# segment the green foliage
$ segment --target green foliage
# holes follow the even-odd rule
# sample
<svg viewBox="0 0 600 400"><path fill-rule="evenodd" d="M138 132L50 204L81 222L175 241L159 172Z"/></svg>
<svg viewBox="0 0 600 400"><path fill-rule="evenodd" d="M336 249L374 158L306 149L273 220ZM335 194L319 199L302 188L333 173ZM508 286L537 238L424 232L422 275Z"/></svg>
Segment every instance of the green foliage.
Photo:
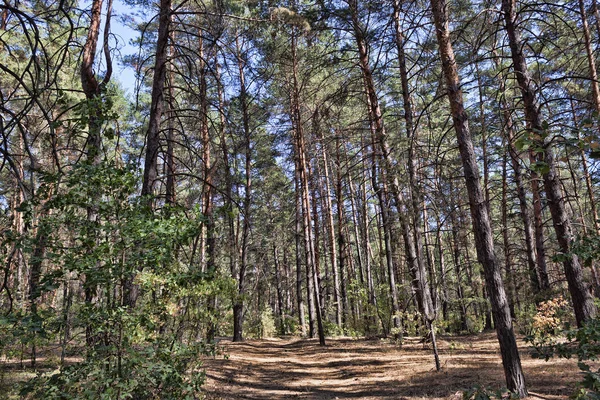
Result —
<svg viewBox="0 0 600 400"><path fill-rule="evenodd" d="M408 336L422 336L425 332L422 321L422 316L420 312L414 311L406 311L401 313L400 312L400 317L403 322L403 326L404 330Z"/></svg>
<svg viewBox="0 0 600 400"><path fill-rule="evenodd" d="M571 397L575 399L600 399L600 369L594 370L588 361L597 361L600 354L600 320L594 319L586 322L582 327L571 329L570 324L572 317L571 313L567 308L567 303L561 296L541 303L538 307L538 312L534 318L532 334L526 337L526 341L532 345L532 357L543 358L547 360L555 356L566 358L577 357L579 367L583 374L583 378L577 390ZM573 243L572 253L565 256L577 255L586 266L591 266L592 262L600 256L600 235L589 235L581 236Z"/></svg>
<svg viewBox="0 0 600 400"><path fill-rule="evenodd" d="M196 399L205 376L200 369L199 354L206 352L204 348L196 346L185 346L174 343L155 343L153 346L122 348L123 354L116 365L112 359L97 358L95 354L83 362L70 366L51 374L40 374L25 385L20 394L26 398L63 399L122 399L126 398L145 399Z"/></svg>
<svg viewBox="0 0 600 400"><path fill-rule="evenodd" d="M348 285L347 294L350 304L362 304L363 308L362 318L357 319L356 323L352 330L354 332L346 332L352 336L359 336L369 334L377 331L378 327L377 322L377 314L378 310L376 308L369 300L368 288L357 279L352 279ZM335 324L333 329L339 330ZM339 332L339 334L343 334L345 332Z"/></svg>
<svg viewBox="0 0 600 400"><path fill-rule="evenodd" d="M276 330L275 321L272 310L269 306L261 312L260 316L261 334L261 338L270 338L276 336Z"/></svg>
<svg viewBox="0 0 600 400"><path fill-rule="evenodd" d="M515 325L520 334L527 336L531 336L534 332L533 327L533 319L537 312L536 306L532 304L528 304L523 306L519 309L515 310L516 318Z"/></svg>
<svg viewBox="0 0 600 400"><path fill-rule="evenodd" d="M587 235L583 235L577 238L573 245L572 249L573 253L577 255L580 259L587 267L591 267L592 263L596 260L600 259L600 235L589 234Z"/></svg>
<svg viewBox="0 0 600 400"><path fill-rule="evenodd" d="M277 335L276 322L270 307L266 307L258 313L251 313L250 317L245 325L247 336L257 338L271 338Z"/></svg>
<svg viewBox="0 0 600 400"><path fill-rule="evenodd" d="M203 273L178 255L181 247L189 244L198 234L203 218L198 214L167 207L151 213L146 201L135 196L139 179L134 169L105 162L98 165L81 163L63 175L46 175L38 198L33 201L44 205L46 212L34 218L32 213L29 223L37 223L38 235L19 238L25 253L33 257L40 240L40 230L48 233L44 254L45 268L32 298L33 302L74 280L82 281L86 300L72 309L72 331L86 334L85 360L51 374L42 374L31 380L21 393L29 398L68 399L136 398L141 399L195 399L204 377L199 371L199 355L215 350L193 340L186 344L181 339L181 328L190 317L186 310L191 299L198 301L208 292L231 286L228 282L210 280L211 275ZM41 303L2 320L0 332L3 347L16 344L19 339L23 345L46 344L59 332L64 332L67 318Z"/></svg>
<svg viewBox="0 0 600 400"><path fill-rule="evenodd" d="M284 335L290 334L295 335L300 335L300 329L299 322L297 317L292 315L283 315L281 324L283 331L279 334Z"/></svg>
<svg viewBox="0 0 600 400"><path fill-rule="evenodd" d="M594 370L589 363L589 361L597 361L600 354L600 320L594 319L577 329L567 329L561 332L566 340L559 341L554 339L550 333L548 338L537 341L532 341L531 338L526 338L533 346L532 356L539 358L549 359L555 355L562 358L568 358L577 357L578 361L578 365L583 374L583 380L581 381L577 390L571 397L575 399L600 399L600 369Z"/></svg>

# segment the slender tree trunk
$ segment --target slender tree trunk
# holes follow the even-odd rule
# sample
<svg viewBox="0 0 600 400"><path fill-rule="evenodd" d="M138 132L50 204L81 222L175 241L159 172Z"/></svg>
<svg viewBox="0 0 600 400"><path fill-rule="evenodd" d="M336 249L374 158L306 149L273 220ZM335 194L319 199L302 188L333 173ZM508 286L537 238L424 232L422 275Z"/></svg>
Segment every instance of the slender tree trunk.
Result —
<svg viewBox="0 0 600 400"><path fill-rule="evenodd" d="M545 241L544 224L543 211L541 199L541 189L539 185L539 176L536 172L532 171L530 173L533 207L533 219L535 234L536 262L540 276L541 288L545 287L549 288L550 284L547 266L546 257ZM532 150L529 153L530 162L535 164L535 156Z"/></svg>
<svg viewBox="0 0 600 400"><path fill-rule="evenodd" d="M592 11L594 15L594 24L596 29L597 37L598 38L600 38L600 10L598 6L597 0L592 0Z"/></svg>
<svg viewBox="0 0 600 400"><path fill-rule="evenodd" d="M302 209L300 197L300 193L299 172L296 164L295 183L295 196L296 202L295 225L295 247L296 269L297 280L296 281L296 288L299 323L301 328L302 337L307 337L305 312L304 307L302 284L303 280L302 267L302 220L301 222L302 214ZM312 301L309 295L309 303Z"/></svg>
<svg viewBox="0 0 600 400"><path fill-rule="evenodd" d="M277 246L273 244L273 254L275 273L276 286L277 298L277 314L280 325L279 330L281 335L285 334L285 324L284 322L285 314L283 296L281 270L279 259L279 256Z"/></svg>
<svg viewBox="0 0 600 400"><path fill-rule="evenodd" d="M594 230L595 234L600 234L600 224L597 216L594 196L591 179L587 164L587 160L585 156L585 152L583 148L579 148L579 152L581 157L581 163L586 183L586 187L592 215ZM580 216L583 235L587 235L587 225L584 210L580 200L578 189L578 179L575 174L575 169L572 165L571 157L567 153L567 162L574 190L574 195ZM589 266L592 274L592 287L597 298L600 294L600 282L595 263L591 262ZM573 122L578 140L580 140L579 127L578 120L573 99L570 99Z"/></svg>
<svg viewBox="0 0 600 400"><path fill-rule="evenodd" d="M398 339L402 339L402 326L400 316L400 309L398 292L396 285L395 270L392 251L391 236L391 225L389 201L387 191L384 186L378 183L376 162L374 160L372 174L373 188L377 195L379 201L381 214L381 220L382 224L385 255L385 263L387 267L388 280L392 304L392 314L393 324L397 331L395 335Z"/></svg>
<svg viewBox="0 0 600 400"><path fill-rule="evenodd" d="M246 291L245 282L245 276L248 265L249 249L249 245L252 193L252 153L251 140L250 117L248 106L249 102L245 77L245 60L239 40L239 35L236 35L236 41L237 57L239 76L243 132L244 138L244 175L245 179L243 205L243 218L240 266L238 276L238 294L233 306L234 320L233 342L243 341L243 297Z"/></svg>
<svg viewBox="0 0 600 400"><path fill-rule="evenodd" d="M584 1L579 0L579 4L583 27L586 51L590 72L590 79L595 109L600 114L600 92L596 64L591 42L591 37L587 20ZM584 173L594 227L597 234L600 234L600 221L598 215L591 178L589 172L587 160L583 148L580 151L583 171ZM592 5L598 27L598 32L600 35L600 15L596 0L593 0ZM592 267L593 271L596 268ZM599 284L596 281L596 286Z"/></svg>
<svg viewBox="0 0 600 400"><path fill-rule="evenodd" d="M92 4L90 24L83 50L82 63L80 69L80 76L82 87L88 103L88 137L86 146L87 150L87 162L91 165L99 165L101 161L102 142L101 137L101 127L103 118L101 105L103 88L111 78L112 66L108 44L108 36L110 32L110 24L112 9L112 0L107 3L107 15L104 28L104 47L107 65L107 71L102 84L98 82L93 70L93 65L96 58L96 52L100 31L102 4L103 0L94 0ZM98 196L96 194L87 208L87 218L90 227L97 227L98 221ZM84 283L85 301L86 305L91 306L96 289L90 278L86 274ZM86 343L90 349L95 343L93 336L92 327L88 325L86 329ZM128 286L133 288L133 284L128 281ZM97 234L93 228L91 234Z"/></svg>
<svg viewBox="0 0 600 400"><path fill-rule="evenodd" d="M527 396L527 392L519 355L501 274L494 250L493 236L488 209L481 186L479 170L468 125L468 119L463 103L463 97L448 26L448 5L445 0L431 0L431 4L442 63L442 69L446 82L446 86L463 166L471 211L471 215L478 257L483 266L494 318L495 325L501 352L506 380L508 389L523 397Z"/></svg>
<svg viewBox="0 0 600 400"><path fill-rule="evenodd" d="M422 254L422 243L420 239L420 224L418 216L420 212L418 197L415 191L411 193L412 201L409 208L412 219L403 217L404 212L402 208L405 204L394 169L389 148L387 142L387 137L377 94L375 90L372 74L369 64L366 40L358 19L358 5L356 0L351 0L349 4L351 8L354 34L358 49L360 66L362 71L372 124L371 132L375 135L373 139L374 146L379 146L381 158L385 170L383 176L387 177L383 184L389 183L399 216L408 262L411 272L419 306L424 316L431 321L435 318L433 310L424 261ZM416 175L415 160L412 156L412 144L409 165L409 174L411 178L411 187L416 188ZM413 140L414 130L412 123L412 118L408 117L407 126L407 132ZM405 105L412 116L409 99ZM407 80L405 83L405 94L409 97ZM397 30L397 37L402 41L402 33ZM398 48L403 51L402 42L399 43ZM406 80L406 70L405 74L401 74Z"/></svg>
<svg viewBox="0 0 600 400"><path fill-rule="evenodd" d="M174 90L175 82L175 71L171 64L169 64L168 73L168 100L167 143L167 150L165 156L166 172L165 170L166 177L165 200L167 204L174 205L176 201L175 184L175 172L174 151L175 129L175 110L174 112L175 102ZM175 44L175 33L173 30L170 35L170 42L169 50L170 58L173 59L175 55L174 42Z"/></svg>
<svg viewBox="0 0 600 400"><path fill-rule="evenodd" d="M312 170L309 166L309 177L310 195L312 207L313 225L311 229L312 231L314 254L314 264L316 287L319 288L316 293L319 298L319 304L321 308L321 315L323 315L325 308L325 303L322 290L321 289L321 264L320 243L321 229L320 219L318 211L318 203L317 199L321 197L318 191L316 180L319 172L315 171L316 165L313 165Z"/></svg>
<svg viewBox="0 0 600 400"><path fill-rule="evenodd" d="M360 222L362 243L365 256L365 267L367 279L367 285L369 301L370 305L374 308L374 311L378 311L377 306L377 297L375 291L375 283L374 283L370 250L370 225L369 210L367 200L367 192L366 188L367 176L368 171L366 167L367 157L363 157L362 170L362 177L359 189L360 193L360 212L361 224Z"/></svg>
<svg viewBox="0 0 600 400"><path fill-rule="evenodd" d="M219 113L219 122L220 141L222 156L222 160L224 171L224 180L225 186L224 191L225 215L227 227L227 252L229 259L229 266L232 277L235 278L235 272L238 266L238 255L236 235L235 222L232 216L233 208L233 188L232 177L233 173L231 168L230 161L229 149L226 135L227 127L225 116L225 107L224 90L220 73L220 67L217 54L215 57L215 75L218 93Z"/></svg>
<svg viewBox="0 0 600 400"><path fill-rule="evenodd" d="M342 189L342 174L341 167L339 138L336 138L336 183L335 187L338 222L338 231L337 236L339 256L339 267L341 278L341 292L342 314L342 319L343 323L348 323L347 319L350 309L348 299L348 283L350 276L347 266L348 262L348 254L346 250L347 244L347 238L345 234L344 226L346 223L346 218L344 204L344 197Z"/></svg>
<svg viewBox="0 0 600 400"><path fill-rule="evenodd" d="M19 131L16 135L17 145L13 155L15 165L14 188L13 195L11 199L12 221L12 227L13 231L17 237L21 236L25 231L24 217L22 212L16 211L21 205L26 198L23 183L24 176L23 153L23 138ZM22 251L16 243L13 244L13 255L9 262L12 263L12 269L11 276L14 272L12 288L14 295L11 301L10 306L12 309L14 301L18 310L24 310L24 294L26 290L25 275L25 264Z"/></svg>
<svg viewBox="0 0 600 400"><path fill-rule="evenodd" d="M291 280L291 275L290 266L288 260L286 248L284 246L283 253L284 280L285 284L284 283L285 300L285 308L287 312L291 315L293 312L291 288L290 284Z"/></svg>
<svg viewBox="0 0 600 400"><path fill-rule="evenodd" d="M528 205L526 190L523 181L523 175L521 165L521 158L515 147L514 141L515 136L513 122L506 96L505 78L501 76L499 82L501 94L501 104L503 120L503 131L505 135L517 192L521 214L520 214L523 225L525 235L526 253L531 284L535 292L549 289L549 285L548 274L546 268L545 259L542 255L542 262L537 262L538 256L535 245L534 232L534 226L532 214ZM497 68L501 68L500 62L496 51L493 50L494 62ZM540 244L543 249L543 236Z"/></svg>
<svg viewBox="0 0 600 400"><path fill-rule="evenodd" d="M321 141L322 152L321 150L324 172L324 178L325 192L324 196L325 204L325 211L327 222L327 229L329 237L330 251L330 256L332 268L333 280L333 293L335 308L336 325L340 328L342 328L342 307L339 276L337 247L336 242L335 227L333 215L333 209L331 199L330 177L329 170L329 163L323 134L319 129L319 138Z"/></svg>
<svg viewBox="0 0 600 400"><path fill-rule="evenodd" d="M29 310L33 316L32 321L39 323L39 318L37 304L41 295L41 291L39 286L40 282L44 256L48 239L49 227L42 223L37 229L35 240L36 244L31 257L31 262L28 286L29 289L27 298L28 302ZM31 362L31 367L35 369L37 356L35 340L32 341ZM47 210L43 207L40 215L41 219L47 216ZM86 339L91 337L86 328ZM90 301L87 296L86 291L86 302ZM33 335L37 334L34 330Z"/></svg>
<svg viewBox="0 0 600 400"><path fill-rule="evenodd" d="M402 89L406 135L409 142L408 162L410 209L408 221L402 223L405 239L408 261L411 269L419 307L421 312L426 320L426 324L430 329L430 335L433 341L436 369L440 371L440 364L435 341L434 323L436 316L428 280L421 234L421 204L423 203L417 181L417 158L415 154L415 146L418 139L417 128L414 123L412 101L410 93L404 46L404 36L400 22L401 0L394 0L394 16L396 45L398 53L399 65ZM396 195L398 212L402 213L398 195ZM399 194L399 188L394 188Z"/></svg>
<svg viewBox="0 0 600 400"><path fill-rule="evenodd" d="M291 111L293 118L296 147L297 167L300 182L303 217L306 262L308 287L313 289L312 298L314 295L314 314L316 318L319 341L321 345L325 345L325 337L321 314L320 297L320 291L316 268L315 247L314 239L312 231L312 224L311 205L309 187L309 163L306 159L307 155L306 142L301 117L300 97L298 77L297 40L295 29L293 27L292 38L292 82ZM310 331L314 332L314 328Z"/></svg>
<svg viewBox="0 0 600 400"><path fill-rule="evenodd" d="M442 294L441 306L443 319L446 320L448 317L448 312L449 294L447 280L447 275L445 259L444 254L444 245L442 240L441 231L441 224L438 218L438 222L436 232L436 241L438 252L439 263L440 279L440 283Z"/></svg>
<svg viewBox="0 0 600 400"><path fill-rule="evenodd" d="M512 318L516 319L515 310L516 286L514 283L515 279L516 271L513 270L510 247L511 242L509 237L508 216L508 202L507 163L506 152L503 157L502 172L502 203L501 208L502 218L502 232L504 256L504 264L506 273L506 277L508 281L509 305Z"/></svg>

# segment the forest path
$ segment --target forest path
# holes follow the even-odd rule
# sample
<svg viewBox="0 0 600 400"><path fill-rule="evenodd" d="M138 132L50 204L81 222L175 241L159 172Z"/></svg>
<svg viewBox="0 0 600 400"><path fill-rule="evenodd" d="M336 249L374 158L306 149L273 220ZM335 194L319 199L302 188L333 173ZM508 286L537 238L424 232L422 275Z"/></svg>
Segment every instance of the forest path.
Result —
<svg viewBox="0 0 600 400"><path fill-rule="evenodd" d="M409 339L401 347L386 340L356 340L348 338L328 339L326 347L321 347L316 340L286 339L250 340L238 344L225 339L220 342L228 359L222 355L205 360L207 379L204 389L209 400L241 399L271 400L296 399L395 399L399 400L428 399L462 399L461 391L478 385L495 388L504 387L504 378L497 340L494 333L439 339L442 372L435 372L432 352L416 339ZM519 342L523 365L531 398L548 399L564 399L569 397L580 378L576 362L572 360L536 360L529 357L525 345Z"/></svg>

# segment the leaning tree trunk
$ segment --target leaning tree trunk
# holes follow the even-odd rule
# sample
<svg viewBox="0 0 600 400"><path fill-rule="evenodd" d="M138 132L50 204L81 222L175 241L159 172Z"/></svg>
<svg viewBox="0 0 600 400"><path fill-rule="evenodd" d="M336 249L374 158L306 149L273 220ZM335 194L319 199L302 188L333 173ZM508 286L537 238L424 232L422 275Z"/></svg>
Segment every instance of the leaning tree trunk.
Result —
<svg viewBox="0 0 600 400"><path fill-rule="evenodd" d="M571 253L573 234L571 223L566 207L556 166L550 143L544 143L544 139L540 139L537 144L543 151L538 153L537 161L546 167L543 176L544 186L560 250L564 255L563 264L574 308L578 326L595 317L596 313L596 308L583 276L583 271L577 256ZM525 114L530 130L538 135L543 136L544 129L533 83L528 71L525 56L522 50L522 44L520 34L516 27L517 19L514 0L502 0L502 9L513 62L513 66L522 95Z"/></svg>
<svg viewBox="0 0 600 400"><path fill-rule="evenodd" d="M598 82L598 77L595 59L592 48L591 39L584 2L583 0L579 0L580 11L581 15L587 56L590 72L590 83L592 87L592 91L595 109L600 114L600 90ZM594 227L597 234L600 234L600 223L591 179L584 150L581 147L580 151L582 166L586 184ZM593 9L598 19L598 8L595 0L593 2ZM592 266L592 271L596 276L595 268L596 267ZM600 23L597 18L596 21Z"/></svg>
<svg viewBox="0 0 600 400"><path fill-rule="evenodd" d="M428 327L432 328L431 322L435 319L424 260L421 240L419 232L420 227L419 218L420 209L416 187L416 167L411 144L409 162L410 190L412 201L408 205L404 200L393 165L392 157L387 140L387 136L368 58L367 43L363 30L358 19L358 2L350 1L354 34L359 54L359 63L363 76L371 125L371 131L374 135L373 140L374 146L378 147L384 169L382 175L388 178L382 184L389 183L399 218L403 236L407 259L413 280L413 286L417 295L418 306L428 322ZM410 106L410 98L404 99L410 115L408 120L409 138L413 141L414 129L412 122L412 110ZM402 34L397 27L396 36L400 57L400 65L406 67L403 61L403 43ZM407 74L402 74L404 95L408 98L408 87ZM408 208L410 217L405 217L404 207ZM440 364L436 354L436 367Z"/></svg>
<svg viewBox="0 0 600 400"><path fill-rule="evenodd" d="M523 397L527 396L527 392L511 318L499 264L494 251L493 233L484 194L481 186L479 170L468 123L468 119L464 106L462 92L448 26L448 5L445 0L431 0L431 4L438 41L443 73L446 81L446 87L450 103L453 122L456 133L466 181L477 253L479 260L483 266L489 296L492 306L493 315L501 352L506 380L508 389Z"/></svg>

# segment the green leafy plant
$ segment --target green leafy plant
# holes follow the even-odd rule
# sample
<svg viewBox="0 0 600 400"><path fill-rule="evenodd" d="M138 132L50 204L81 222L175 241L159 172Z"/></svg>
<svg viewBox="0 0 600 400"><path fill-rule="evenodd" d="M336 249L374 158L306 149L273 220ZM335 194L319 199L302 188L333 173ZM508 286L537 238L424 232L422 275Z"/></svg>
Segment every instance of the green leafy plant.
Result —
<svg viewBox="0 0 600 400"><path fill-rule="evenodd" d="M41 373L26 384L20 394L27 398L68 399L196 399L205 375L200 371L199 355L214 353L214 346L195 340L197 335L188 327L192 340L184 340L182 329L191 318L187 308L191 302L200 302L206 297L204 290L212 280L212 275L200 271L178 254L180 249L198 235L202 219L201 215L169 207L150 213L146 201L135 196L138 178L134 169L103 162L98 165L80 164L62 176L46 176L46 185L54 184L60 180L62 189L56 193L49 189L41 200L49 211L38 218L37 225L54 233L45 243L44 266L29 308L6 317L1 323L0 338L9 345L19 338L29 347L51 342L52 336L65 331L69 319L52 309L37 301L46 293L51 293L75 279L82 284L85 301L70 310L72 315L69 328L74 345L81 346L80 338L85 337L85 360L50 373ZM22 239L24 250L35 254L38 236Z"/></svg>

